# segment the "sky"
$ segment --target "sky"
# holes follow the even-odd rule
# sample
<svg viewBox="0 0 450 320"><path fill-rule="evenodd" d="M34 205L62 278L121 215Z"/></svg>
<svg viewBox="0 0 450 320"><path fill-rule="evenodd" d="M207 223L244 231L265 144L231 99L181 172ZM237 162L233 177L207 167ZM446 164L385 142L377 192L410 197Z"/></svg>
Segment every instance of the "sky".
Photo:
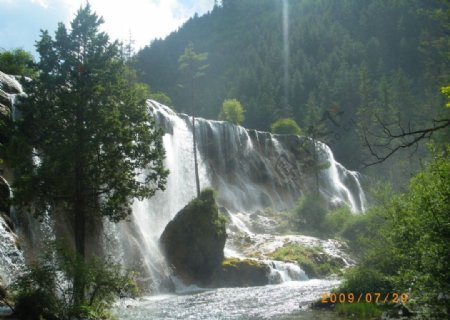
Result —
<svg viewBox="0 0 450 320"><path fill-rule="evenodd" d="M183 23L196 13L201 15L213 9L214 0L88 0L92 8L98 15L103 17L105 21L101 30L107 32L112 40L118 39L127 43L130 38L134 41L135 51L150 44L153 39L163 38L179 28ZM0 49L9 50L16 48L21 48L31 52L35 55L34 44L39 38L41 28L49 31L53 35L59 21L69 25L79 7L86 4L86 0L0 0Z"/></svg>

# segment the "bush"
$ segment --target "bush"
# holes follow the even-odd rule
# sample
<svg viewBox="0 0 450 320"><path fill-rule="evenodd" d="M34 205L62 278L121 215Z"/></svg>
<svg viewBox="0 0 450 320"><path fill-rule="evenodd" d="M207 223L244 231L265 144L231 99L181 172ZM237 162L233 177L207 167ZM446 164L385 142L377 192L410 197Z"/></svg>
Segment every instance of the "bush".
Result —
<svg viewBox="0 0 450 320"><path fill-rule="evenodd" d="M333 235L340 235L349 222L351 220L355 217L348 206L343 206L328 212L325 217L322 224L322 229L328 234Z"/></svg>
<svg viewBox="0 0 450 320"><path fill-rule="evenodd" d="M219 116L219 120L229 121L230 122L236 125L238 125L242 124L245 119L244 114L245 113L244 109L239 101L235 99L226 99L223 103L221 112L220 112Z"/></svg>
<svg viewBox="0 0 450 320"><path fill-rule="evenodd" d="M10 51L0 51L0 70L6 74L26 76L30 77L36 74L36 70L34 60L32 54L22 49L18 48Z"/></svg>
<svg viewBox="0 0 450 320"><path fill-rule="evenodd" d="M350 241L350 243L354 246L361 244L360 238L368 234L370 227L370 221L369 216L365 215L353 215L346 223L342 231L342 236Z"/></svg>
<svg viewBox="0 0 450 320"><path fill-rule="evenodd" d="M21 319L69 319L76 318L103 319L109 317L109 308L117 297L125 294L136 295L137 291L133 273L123 271L120 265L94 258L86 262L72 254L68 254L67 248L56 247L56 251L49 250L37 261L29 265L23 275L18 278L12 286L12 291L15 302L15 315ZM75 276L82 279L85 285L85 292L84 299L79 306L75 304L73 285ZM49 248L55 248L54 244Z"/></svg>
<svg viewBox="0 0 450 320"><path fill-rule="evenodd" d="M327 206L326 202L320 194L315 195L313 194L308 194L302 196L299 201L297 206L294 210L300 221L301 227L306 228L312 228L316 230L321 230L322 224L325 217L327 213Z"/></svg>
<svg viewBox="0 0 450 320"><path fill-rule="evenodd" d="M173 108L173 104L171 99L166 93L159 91L158 92L150 93L148 98L156 101L166 106Z"/></svg>
<svg viewBox="0 0 450 320"><path fill-rule="evenodd" d="M381 293L388 293L392 292L393 288L393 284L391 280L387 277L377 270L370 268L360 266L347 270L344 275L344 279L342 283L338 289L339 292L348 293L352 293L356 295L376 292Z"/></svg>
<svg viewBox="0 0 450 320"><path fill-rule="evenodd" d="M290 118L283 118L278 120L271 125L271 132L277 134L285 134L300 135L302 132L301 128L298 125L294 119Z"/></svg>

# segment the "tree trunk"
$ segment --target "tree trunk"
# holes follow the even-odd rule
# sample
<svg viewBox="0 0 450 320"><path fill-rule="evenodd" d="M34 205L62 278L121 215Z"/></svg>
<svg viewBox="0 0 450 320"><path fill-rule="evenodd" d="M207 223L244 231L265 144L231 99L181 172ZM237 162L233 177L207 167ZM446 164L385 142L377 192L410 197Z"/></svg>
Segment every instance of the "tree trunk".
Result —
<svg viewBox="0 0 450 320"><path fill-rule="evenodd" d="M75 177L74 181L75 185L74 204L73 210L74 218L74 231L76 258L84 262L85 258L85 216L86 204L85 197L84 156L85 158L84 151L84 116L82 108L80 106L77 110L76 124L77 142L78 147L75 157ZM74 306L77 308L81 306L84 300L85 282L83 272L80 267L76 267L73 286L74 294Z"/></svg>
<svg viewBox="0 0 450 320"><path fill-rule="evenodd" d="M192 118L193 130L193 141L194 157L195 177L196 185L197 197L201 196L200 195L200 186L198 168L196 141L195 124L195 118L193 114Z"/></svg>
<svg viewBox="0 0 450 320"><path fill-rule="evenodd" d="M316 148L316 140L314 134L313 136L313 150L314 166L315 184L315 194L318 195L319 195L319 172L320 168L319 165L318 152Z"/></svg>

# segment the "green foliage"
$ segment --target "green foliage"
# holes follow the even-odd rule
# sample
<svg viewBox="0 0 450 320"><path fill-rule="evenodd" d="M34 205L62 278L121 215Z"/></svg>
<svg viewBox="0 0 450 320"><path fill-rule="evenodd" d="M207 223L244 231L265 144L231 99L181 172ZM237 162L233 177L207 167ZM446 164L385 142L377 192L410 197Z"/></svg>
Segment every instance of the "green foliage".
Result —
<svg viewBox="0 0 450 320"><path fill-rule="evenodd" d="M392 293L393 288L393 284L391 280L385 275L379 271L375 269L368 267L358 267L349 269L345 272L344 279L343 283L339 286L339 292L352 293L356 295L370 293L374 292L385 293Z"/></svg>
<svg viewBox="0 0 450 320"><path fill-rule="evenodd" d="M323 221L326 215L328 210L326 202L320 194L306 194L301 196L295 209L294 208L294 212L300 220L300 229L307 229L320 230Z"/></svg>
<svg viewBox="0 0 450 320"><path fill-rule="evenodd" d="M182 210L178 212L174 219L167 225L160 238L161 247L169 263L173 265L176 270L178 276L186 283L195 283L201 285L210 285L212 276L216 269L220 267L224 257L223 252L227 235L226 232L226 219L219 211L215 199L215 193L213 189L207 188L201 192L199 196L188 203Z"/></svg>
<svg viewBox="0 0 450 320"><path fill-rule="evenodd" d="M148 98L156 101L162 104L167 106L172 107L173 105L171 98L166 94L163 92L157 92L153 93L150 93Z"/></svg>
<svg viewBox="0 0 450 320"><path fill-rule="evenodd" d="M343 229L345 229L348 223L354 216L348 206L342 206L338 208L330 211L326 214L322 223L321 228L326 232L333 235L337 235L341 234Z"/></svg>
<svg viewBox="0 0 450 320"><path fill-rule="evenodd" d="M200 182L198 170L197 151L196 143L197 144L195 131L195 107L197 103L196 95L200 87L200 80L204 78L206 69L210 66L208 64L204 64L208 58L208 52L200 53L196 53L194 50L193 43L190 41L184 50L184 53L179 56L178 61L178 69L182 81L183 82L177 85L185 90L183 90L186 100L190 102L190 112L192 115L192 121L193 131L192 129L193 141L194 165L197 196L200 197Z"/></svg>
<svg viewBox="0 0 450 320"><path fill-rule="evenodd" d="M229 121L230 122L236 125L238 125L242 124L245 118L244 115L245 111L241 104L238 100L234 99L227 99L223 102L221 111L219 115L219 120Z"/></svg>
<svg viewBox="0 0 450 320"><path fill-rule="evenodd" d="M163 167L164 150L162 144L162 130L157 129L153 118L149 115L145 102L148 95L148 86L136 82L136 72L128 67L124 60L117 42L110 43L108 35L98 30L104 21L91 11L90 4L80 8L71 24L70 31L60 22L53 39L47 31L42 31L41 37L36 46L39 54L38 75L34 81L27 83L24 89L27 94L18 106L21 117L16 123L10 150L12 161L15 165L14 202L24 210L32 208L37 217L55 206L72 216L76 250L80 257L85 257L86 222L89 216L105 216L115 223L131 215L131 205L134 200L152 197L157 190L163 190L168 172ZM80 306L85 299L87 279L76 274L72 279L75 293L75 304Z"/></svg>
<svg viewBox="0 0 450 320"><path fill-rule="evenodd" d="M340 303L336 304L335 308L336 312L340 315L346 316L350 316L357 319L373 319L381 316L382 310L374 304L370 303L361 302L359 303Z"/></svg>
<svg viewBox="0 0 450 320"><path fill-rule="evenodd" d="M205 231L208 229L207 225L211 222L214 226L215 231L218 236L226 235L226 231L225 227L227 220L226 216L218 210L216 202L217 192L212 188L209 187L202 190L199 197L195 199L191 202L193 207L196 212L203 217L199 219L202 221ZM212 216L212 221L207 221L211 218Z"/></svg>
<svg viewBox="0 0 450 320"><path fill-rule="evenodd" d="M28 52L20 48L8 51L0 51L0 71L12 75L18 75L22 76L33 77L36 73L36 69L34 59L32 55Z"/></svg>
<svg viewBox="0 0 450 320"><path fill-rule="evenodd" d="M271 132L277 134L287 134L300 135L302 132L301 128L298 125L294 119L290 118L282 118L274 122L271 126Z"/></svg>
<svg viewBox="0 0 450 320"><path fill-rule="evenodd" d="M392 109L401 112L402 119L421 122L425 113L433 118L434 110L425 111L424 106L435 105L438 100L437 84L448 83L449 68L448 59L448 1L435 0L425 1L396 1L387 3L383 0L366 1L352 0L343 2L331 0L289 1L289 51L288 98L283 89L283 45L279 42L283 37L281 25L282 3L271 0L249 0L245 1L227 1L201 17L194 17L165 39L155 41L137 53L136 66L143 71L141 79L153 87L168 93L179 110L185 112L191 109L190 103L175 85L180 82L176 62L190 40L199 49L208 52L210 69L204 78L205 85L197 90L196 115L214 119L220 111L221 102L228 97L235 97L246 107L245 127L267 131L288 104L292 110L293 117L304 129L321 124L329 134L326 138L337 152L337 158L356 169L364 159L363 147L359 145L358 125L369 118L370 111L365 118L357 116L360 107L369 107L369 110ZM339 126L322 115L331 109L332 118Z"/></svg>
<svg viewBox="0 0 450 320"><path fill-rule="evenodd" d="M450 85L448 85L441 88L441 93L445 95L446 97L446 102L445 106L446 108L450 108Z"/></svg>
<svg viewBox="0 0 450 320"><path fill-rule="evenodd" d="M373 222L365 236L366 251L361 261L361 265L345 275L345 280L341 289L350 292L357 290L369 292L376 292L393 289L397 292L407 292L415 303L414 308L433 318L446 318L450 314L448 296L442 293L450 292L450 253L448 245L450 238L450 187L450 171L449 146L446 151L435 151L434 160L426 166L424 170L411 179L409 191L395 195L375 208L371 212Z"/></svg>
<svg viewBox="0 0 450 320"><path fill-rule="evenodd" d="M133 199L153 196L156 191L164 188L167 172L163 167L164 152L161 139L163 133L155 128L153 119L149 116L145 104L147 90L145 86L137 83L135 72L127 67L122 59L117 41L111 44L107 35L98 30L104 20L92 13L89 4L78 11L69 31L63 24L59 24L54 39L44 30L36 46L40 55L38 79L26 85L27 96L18 107L23 117L17 122L12 151L15 157L17 178L14 185L16 202L27 205L33 201L39 215L50 205L58 203L74 211L85 211L89 208L95 208L95 213L106 216L115 221L125 218L131 211L130 206ZM33 162L30 156L39 157L39 165ZM146 168L143 172L136 170Z"/></svg>
<svg viewBox="0 0 450 320"><path fill-rule="evenodd" d="M51 244L39 260L28 265L25 271L15 282L12 286L12 291L15 302L15 315L22 319L69 319L76 318L103 319L111 317L109 310L116 299L123 295L135 296L138 292L133 272L122 270L121 266L106 260L101 260L95 257L86 262L82 259L71 253L67 247L59 245ZM74 303L73 279L78 276L84 278L86 294L81 304Z"/></svg>
<svg viewBox="0 0 450 320"><path fill-rule="evenodd" d="M197 93L199 90L199 86L201 79L205 77L206 71L210 65L205 63L208 59L208 52L200 53L196 53L194 50L194 46L192 42L189 43L184 50L184 53L179 56L178 61L178 70L180 74L181 83L177 85L185 90L183 90L186 99L189 101L190 105L189 109L192 113L194 106L197 101Z"/></svg>
<svg viewBox="0 0 450 320"><path fill-rule="evenodd" d="M356 251L362 251L366 246L364 239L370 232L373 225L372 221L373 217L369 214L354 214L347 220L340 232L343 237L348 240L351 247Z"/></svg>

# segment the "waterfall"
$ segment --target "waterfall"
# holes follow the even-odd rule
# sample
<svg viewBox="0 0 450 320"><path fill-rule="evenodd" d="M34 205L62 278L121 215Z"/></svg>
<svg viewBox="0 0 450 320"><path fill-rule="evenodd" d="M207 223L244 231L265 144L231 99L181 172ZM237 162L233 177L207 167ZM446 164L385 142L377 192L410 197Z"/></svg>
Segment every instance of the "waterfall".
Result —
<svg viewBox="0 0 450 320"><path fill-rule="evenodd" d="M290 281L303 281L308 280L308 277L302 269L296 264L289 262L271 261L267 263L270 266L269 283L274 284Z"/></svg>
<svg viewBox="0 0 450 320"><path fill-rule="evenodd" d="M0 89L5 97L9 98L9 100L11 111L11 117L13 121L17 119L20 115L16 107L16 100L18 96L24 95L22 86L18 80L14 76L6 75L0 71ZM25 79L28 81L28 78Z"/></svg>
<svg viewBox="0 0 450 320"><path fill-rule="evenodd" d="M251 130L225 122L196 118L196 127L198 163L201 188L212 187L218 192L217 203L230 217L231 222L230 227L247 237L258 237L252 226L255 215L263 225L265 217L257 215L259 210L269 208L279 211L292 208L300 196L312 188L314 180L306 164L309 155L301 146L310 140L306 137L287 135L276 135L266 132ZM150 291L157 291L172 286L174 282L170 280L173 276L159 248L159 238L168 222L191 200L196 196L191 118L183 114L177 114L169 108L149 99L147 105L150 113L154 115L157 123L164 131L163 143L166 154L165 165L170 171L165 191L159 191L150 199L133 202L133 215L127 220L116 224L104 221L105 232L101 246L120 263L139 271L142 276L140 280ZM330 166L320 172L320 191L330 203L344 203L350 207L354 213L365 211L365 198L356 172L349 171L336 161L329 147L322 143L317 143L322 161L328 162ZM16 240L13 234L7 230L7 224L0 218L0 270L2 277L8 281L8 276L13 275L24 262L23 254L15 245ZM295 263L267 262L271 269L270 281L274 283L289 280L303 280L307 276ZM41 234L54 234L54 229L50 217L46 217ZM224 251L231 256L245 257L245 253L239 252L227 243ZM270 234L260 235L257 241L264 241ZM17 94L23 94L20 88Z"/></svg>
<svg viewBox="0 0 450 320"><path fill-rule="evenodd" d="M4 280L6 285L10 284L20 272L25 264L25 260L22 252L18 246L18 239L16 234L12 230L10 225L7 220L9 218L0 214L0 279ZM7 181L2 177L0 176L1 181L4 185L8 186L10 193L10 197L12 196L12 192Z"/></svg>
<svg viewBox="0 0 450 320"><path fill-rule="evenodd" d="M327 196L333 203L346 203L349 205L353 212L364 212L366 208L366 201L365 196L358 178L358 173L353 171L348 170L339 163L335 161L334 156L330 148L325 143L317 142L319 146L319 160L327 162L329 165L327 169L323 170L320 173L324 186L321 188L321 192Z"/></svg>
<svg viewBox="0 0 450 320"><path fill-rule="evenodd" d="M299 163L306 154L300 148L306 137L275 135L265 132L250 130L225 122L196 118L196 128L199 170L201 188L212 186L218 193L218 204L228 212L235 228L248 235L252 234L248 227L249 215L260 209L269 207L278 210L285 210L293 207L298 197L312 186L312 179ZM158 192L152 199L134 202L132 216L129 222L122 222L115 226L111 225L116 238L115 253L126 266L137 267L147 275L153 289L157 290L172 275L159 249L158 240L168 222L191 200L196 196L195 185L191 118L183 114L177 114L169 108L150 99L147 104L157 123L164 130L163 143L166 153L165 165L170 171L166 190ZM321 184L321 191L331 203L337 202L349 205L354 212L364 211L365 199L356 173L347 170L334 160L332 152L326 144L318 143L322 156L331 165L320 174ZM304 279L304 272L294 264L271 264L271 282L287 280ZM226 252L239 256L232 248L226 246Z"/></svg>

